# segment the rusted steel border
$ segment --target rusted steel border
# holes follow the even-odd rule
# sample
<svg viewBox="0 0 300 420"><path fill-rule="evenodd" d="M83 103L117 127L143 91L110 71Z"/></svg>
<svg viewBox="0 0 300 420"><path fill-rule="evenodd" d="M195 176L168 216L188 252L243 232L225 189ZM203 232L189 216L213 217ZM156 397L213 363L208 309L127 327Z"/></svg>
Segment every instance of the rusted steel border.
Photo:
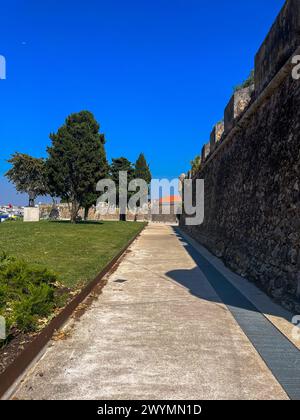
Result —
<svg viewBox="0 0 300 420"><path fill-rule="evenodd" d="M71 300L62 310L37 336L20 354L7 368L0 376L0 397L1 399L4 395L14 383L24 372L51 339L54 333L62 327L75 310L101 282L106 274L108 274L115 265L126 252L132 244L142 233L146 226L145 225L126 245L105 267L96 277L96 278L87 284L80 293Z"/></svg>

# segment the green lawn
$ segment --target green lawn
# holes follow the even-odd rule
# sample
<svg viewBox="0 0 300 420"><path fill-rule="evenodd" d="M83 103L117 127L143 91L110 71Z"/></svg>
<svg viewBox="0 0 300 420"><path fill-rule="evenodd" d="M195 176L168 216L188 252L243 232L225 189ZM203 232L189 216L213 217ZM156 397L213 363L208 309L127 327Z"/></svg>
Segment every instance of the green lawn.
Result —
<svg viewBox="0 0 300 420"><path fill-rule="evenodd" d="M61 283L68 287L75 287L93 279L104 267L127 243L137 233L146 225L141 223L111 222L79 224L73 225L67 222L41 222L37 223L5 222L0 224L0 251L4 251L11 255L25 260L31 263L37 263L50 269L57 274Z"/></svg>

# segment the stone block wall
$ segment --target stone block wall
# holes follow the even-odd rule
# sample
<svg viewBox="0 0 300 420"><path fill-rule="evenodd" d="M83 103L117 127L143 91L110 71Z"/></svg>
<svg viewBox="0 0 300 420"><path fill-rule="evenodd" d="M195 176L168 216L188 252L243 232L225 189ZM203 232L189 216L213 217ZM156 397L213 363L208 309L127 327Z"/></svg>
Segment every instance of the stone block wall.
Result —
<svg viewBox="0 0 300 420"><path fill-rule="evenodd" d="M39 222L40 218L39 217L39 209L35 207L25 207L24 210L24 219L23 217L24 222Z"/></svg>
<svg viewBox="0 0 300 420"><path fill-rule="evenodd" d="M178 223L178 207L171 204L170 207L170 214L164 214L163 206L159 206L157 209L156 214L152 214L149 207L149 214L143 214L140 212L134 212L128 211L126 216L126 220L130 222L148 222L152 221L158 223L163 223L174 224ZM51 211L53 216L59 220L70 220L70 212L67 204L61 204L57 205L55 210L53 213L53 205L41 205L37 211L39 210L40 217L43 221L51 218ZM89 212L88 219L90 221L120 221L119 210L117 209L115 214L110 214L102 215L97 211L96 207L92 207ZM79 217L84 218L84 210L80 209L79 213Z"/></svg>
<svg viewBox="0 0 300 420"><path fill-rule="evenodd" d="M94 206L89 210L88 220L93 221L120 221L119 212L117 208L116 214L108 214L104 215L100 214ZM58 220L70 220L70 212L67 204L60 204L56 206L56 214ZM146 215L137 213L137 214L129 211L127 215L127 220L132 221L145 222L150 221L152 215ZM53 210L53 205L42 205L39 207L40 215L40 219L49 219ZM80 209L79 213L79 217L84 218L84 210Z"/></svg>
<svg viewBox="0 0 300 420"><path fill-rule="evenodd" d="M238 273L255 282L289 309L300 313L300 145L300 81L294 80L287 66L283 69L276 65L270 72L266 61L264 74L259 72L255 79L259 81L258 92L272 73L275 78L268 82L268 88L258 93L244 112L241 113L229 131L223 135L221 144L210 159L205 162L196 177L205 181L205 222L199 226L185 226L185 214L180 219L182 228L224 261L230 267ZM286 3L280 17L267 38L267 43L278 38L273 34L281 33L282 16L285 16L284 27L293 29L295 17L289 8L294 5L297 13L300 1L291 0ZM281 39L278 45L279 56L285 49ZM280 81L272 71L276 69L280 74ZM231 104L231 116L235 107ZM226 119L225 123L231 121L232 117ZM272 49L275 55L275 44ZM298 45L293 43L295 50ZM288 51L293 53L288 45Z"/></svg>
<svg viewBox="0 0 300 420"><path fill-rule="evenodd" d="M287 0L285 4L273 25L264 42L261 46L255 58L255 87L257 95L262 92L262 91L272 79L279 70L287 61L295 50L300 44L300 0Z"/></svg>
<svg viewBox="0 0 300 420"><path fill-rule="evenodd" d="M210 146L210 142L206 144L205 144L202 149L201 158L201 162L205 162L205 161L208 157L209 156L211 151Z"/></svg>
<svg viewBox="0 0 300 420"><path fill-rule="evenodd" d="M210 151L213 152L217 146L219 142L220 142L224 132L224 122L222 121L216 124L213 129L210 136Z"/></svg>
<svg viewBox="0 0 300 420"><path fill-rule="evenodd" d="M195 238L224 260L229 266L242 275L257 282L274 297L280 299L289 309L293 309L293 300L299 293L300 269L300 91L300 82L288 77L280 87L250 118L245 129L239 131L204 168L198 177L205 180L205 220L202 226L184 227L184 216L181 218L182 226Z"/></svg>
<svg viewBox="0 0 300 420"><path fill-rule="evenodd" d="M227 106L224 113L224 129L227 134L234 126L235 121L244 111L249 104L251 100L254 89L254 85L241 89L234 93Z"/></svg>

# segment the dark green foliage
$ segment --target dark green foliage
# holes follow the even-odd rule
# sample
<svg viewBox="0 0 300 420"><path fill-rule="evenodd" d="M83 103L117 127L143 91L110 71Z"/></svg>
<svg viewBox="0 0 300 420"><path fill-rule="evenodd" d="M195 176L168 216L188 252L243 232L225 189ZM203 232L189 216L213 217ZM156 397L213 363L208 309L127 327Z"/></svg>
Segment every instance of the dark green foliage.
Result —
<svg viewBox="0 0 300 420"><path fill-rule="evenodd" d="M135 175L134 173L135 178L139 179L143 179L148 185L151 183L152 177L149 166L147 163L147 162L143 153L142 152L136 162L135 167Z"/></svg>
<svg viewBox="0 0 300 420"><path fill-rule="evenodd" d="M27 331L34 330L38 323L39 318L48 317L54 309L54 290L48 285L43 283L38 286L31 284L28 285L27 293L20 294L18 300L14 301L12 306L15 326L22 331Z"/></svg>
<svg viewBox="0 0 300 420"><path fill-rule="evenodd" d="M12 329L24 332L37 330L39 320L49 316L53 311L56 305L55 290L56 292L56 276L46 269L34 266L20 260L10 257L3 253L0 256L0 315L6 319L9 334Z"/></svg>
<svg viewBox="0 0 300 420"><path fill-rule="evenodd" d="M112 159L112 163L110 167L110 173L111 179L117 184L115 185L119 185L119 173L120 171L124 171L128 173L128 182L130 182L134 177L134 169L131 163L127 158L121 157L120 158Z"/></svg>
<svg viewBox="0 0 300 420"><path fill-rule="evenodd" d="M112 163L110 167L110 177L115 183L117 191L117 206L119 203L119 192L120 194L119 185L119 172L123 171L128 173L127 174L127 183L129 184L134 178L135 172L134 174L134 169L130 161L123 157L119 157L121 158L112 159ZM132 193L128 192L128 200L129 198Z"/></svg>
<svg viewBox="0 0 300 420"><path fill-rule="evenodd" d="M32 157L28 155L19 153L15 153L8 162L13 166L5 175L15 186L17 191L21 193L27 193L29 196L29 206L34 206L34 201L38 195L45 195L48 193L47 182L47 177L45 164L45 160L41 158L40 159Z"/></svg>
<svg viewBox="0 0 300 420"><path fill-rule="evenodd" d="M82 203L82 207L84 208L84 220L87 221L88 219L89 210L92 206L96 205L99 194L98 194L95 192L90 192L85 195L85 196Z"/></svg>
<svg viewBox="0 0 300 420"><path fill-rule="evenodd" d="M3 308L6 302L7 298L7 297L9 294L9 288L7 284L1 284L0 282L0 308Z"/></svg>
<svg viewBox="0 0 300 420"><path fill-rule="evenodd" d="M49 157L47 163L47 169L50 188L53 195L61 198L71 205L71 217L73 222L75 222L78 214L79 208L85 205L89 195L96 192L96 183L107 175L108 167L104 145L105 143L104 135L99 133L99 125L92 114L86 110L78 113L70 115L66 120L65 124L60 128L56 134L51 134L52 146L48 148Z"/></svg>

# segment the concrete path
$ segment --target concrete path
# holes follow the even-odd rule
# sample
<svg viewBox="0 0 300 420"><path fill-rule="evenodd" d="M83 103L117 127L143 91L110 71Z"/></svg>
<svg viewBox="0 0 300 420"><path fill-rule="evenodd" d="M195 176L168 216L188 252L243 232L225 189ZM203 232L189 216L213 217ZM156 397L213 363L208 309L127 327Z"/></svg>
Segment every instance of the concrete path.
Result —
<svg viewBox="0 0 300 420"><path fill-rule="evenodd" d="M232 313L221 300L172 227L151 224L133 245L117 269L108 276L108 283L103 292L79 320L71 320L65 328L67 334L66 339L52 342L41 359L29 371L13 397L21 399L288 399L286 394L236 321ZM197 285L197 294L193 293L193 285Z"/></svg>

